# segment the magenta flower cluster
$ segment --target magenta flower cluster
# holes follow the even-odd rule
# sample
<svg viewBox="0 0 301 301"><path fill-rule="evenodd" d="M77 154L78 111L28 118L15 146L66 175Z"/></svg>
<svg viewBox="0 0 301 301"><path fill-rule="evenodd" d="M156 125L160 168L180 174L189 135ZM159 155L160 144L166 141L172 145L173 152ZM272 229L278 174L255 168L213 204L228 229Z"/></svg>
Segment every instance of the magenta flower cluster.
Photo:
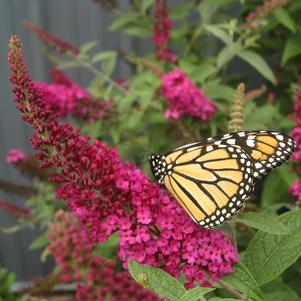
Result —
<svg viewBox="0 0 301 301"><path fill-rule="evenodd" d="M49 84L44 82L35 82L35 88L41 92L43 101L48 104L53 111L61 117L65 117L68 115L72 115L73 117L86 119L88 122L94 119L102 119L109 110L110 106L110 103L105 103L100 100L94 100L91 94L87 90L73 82L63 71L53 68L51 71L51 75L53 83Z"/></svg>
<svg viewBox="0 0 301 301"><path fill-rule="evenodd" d="M209 120L213 116L216 111L215 107L211 100L207 98L202 90L197 87L185 73L181 70L177 69L166 74L162 77L162 94L169 104L169 107L165 114L166 118L175 119L179 119L182 115L186 115L200 119L201 121L205 121Z"/></svg>
<svg viewBox="0 0 301 301"><path fill-rule="evenodd" d="M92 241L97 242L105 241L113 232L118 232L120 238L118 256L123 262L125 268L130 259L135 259L139 262L162 268L178 278L182 271L187 279L187 285L192 287L195 281L207 284L207 274L215 282L223 275L232 271L232 265L238 261L236 251L227 235L222 231L216 232L201 228L193 222L173 198L154 183L137 167L129 163L123 163L116 149L108 147L99 141L89 142L89 137L81 135L80 130L75 130L69 123L59 123L48 111L38 92L33 86L24 64L21 43L16 37L11 37L9 59L13 75L11 79L16 97L17 107L23 114L23 118L37 131L32 140L33 147L39 150L38 158L48 167L56 168L60 173L52 177L53 181L60 184L57 194L58 198L66 200L78 219L84 224L87 234Z"/></svg>
<svg viewBox="0 0 301 301"><path fill-rule="evenodd" d="M26 160L27 156L25 153L18 149L11 149L8 153L6 157L5 161L10 164L14 164L20 161Z"/></svg>
<svg viewBox="0 0 301 301"><path fill-rule="evenodd" d="M51 71L53 83L49 84L44 82L36 82L35 86L43 95L43 100L49 104L53 108L54 112L58 112L61 117L65 117L75 110L78 101L84 98L93 98L85 89L74 83L61 71L56 69L52 69Z"/></svg>
<svg viewBox="0 0 301 301"><path fill-rule="evenodd" d="M143 300L148 301L160 301L153 293L144 289L132 279L127 271L119 272L113 271L117 268L115 262L103 258L93 254L95 247L91 245L88 239L82 231L79 224L70 213L59 210L55 216L55 221L50 228L47 236L50 242L48 246L48 250L54 257L57 264L60 268L60 277L63 282L73 282L77 283L76 296L76 300L107 300L109 295L111 301L125 301L129 300L138 301Z"/></svg>
<svg viewBox="0 0 301 301"><path fill-rule="evenodd" d="M176 55L172 51L169 45L170 34L170 30L173 26L172 20L168 16L168 11L167 0L155 0L155 15L156 21L153 30L153 34L152 39L156 47L156 58L161 61L170 62L176 62Z"/></svg>

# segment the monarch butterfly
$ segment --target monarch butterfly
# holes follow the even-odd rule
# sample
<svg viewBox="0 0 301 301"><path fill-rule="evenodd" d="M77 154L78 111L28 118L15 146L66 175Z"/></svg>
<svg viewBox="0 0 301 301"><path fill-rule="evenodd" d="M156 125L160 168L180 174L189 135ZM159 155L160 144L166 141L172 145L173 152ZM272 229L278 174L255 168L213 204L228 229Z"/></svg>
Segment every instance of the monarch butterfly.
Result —
<svg viewBox="0 0 301 301"><path fill-rule="evenodd" d="M277 167L289 159L296 147L296 143L292 137L277 132L263 131L246 131L226 134L182 146L164 155L152 154L149 158L152 172L158 183L167 189L187 212L195 222L206 228L211 228L221 224L230 219L243 207L244 203L250 196L254 188L255 182L269 171Z"/></svg>

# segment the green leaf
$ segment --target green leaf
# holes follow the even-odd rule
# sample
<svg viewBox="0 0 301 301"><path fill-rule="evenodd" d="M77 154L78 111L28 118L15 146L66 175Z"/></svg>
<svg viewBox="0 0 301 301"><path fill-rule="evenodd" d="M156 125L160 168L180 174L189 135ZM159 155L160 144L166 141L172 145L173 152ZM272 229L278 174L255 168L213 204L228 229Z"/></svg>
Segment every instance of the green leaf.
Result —
<svg viewBox="0 0 301 301"><path fill-rule="evenodd" d="M212 25L206 24L203 26L205 30L209 32L222 41L226 44L230 44L232 42L230 37L228 33L228 32L221 28L217 25Z"/></svg>
<svg viewBox="0 0 301 301"><path fill-rule="evenodd" d="M185 2L169 6L169 11L168 9L169 17L173 20L177 20L185 18L188 14L190 9L194 7L194 3L192 1L188 1L186 0Z"/></svg>
<svg viewBox="0 0 301 301"><path fill-rule="evenodd" d="M151 32L149 28L142 27L135 25L130 25L132 26L127 26L123 31L132 36L139 37L149 37L151 36Z"/></svg>
<svg viewBox="0 0 301 301"><path fill-rule="evenodd" d="M225 277L224 276L222 280L229 284L232 287L240 291L250 298L255 299L253 300L259 301L263 300L263 294L258 285L258 284L251 273L246 266L245 266L241 263L239 263L235 265L233 273Z"/></svg>
<svg viewBox="0 0 301 301"><path fill-rule="evenodd" d="M136 12L129 11L129 12L121 14L116 18L114 20L111 24L109 28L110 31L112 31L124 28L127 25L131 23L139 17L139 14Z"/></svg>
<svg viewBox="0 0 301 301"><path fill-rule="evenodd" d="M273 14L277 21L287 28L293 32L297 31L296 30L296 25L294 21L287 11L282 7L280 7L275 10L274 10Z"/></svg>
<svg viewBox="0 0 301 301"><path fill-rule="evenodd" d="M44 247L44 246L48 245L49 241L45 233L42 234L36 238L35 237L34 241L30 244L29 249L32 250Z"/></svg>
<svg viewBox="0 0 301 301"><path fill-rule="evenodd" d="M275 117L280 115L279 114L278 110L277 112L277 108L275 105L267 104L264 105L259 107L253 102L247 102L246 107L246 112L245 128L249 130L259 129L266 128L270 125L274 127L275 121Z"/></svg>
<svg viewBox="0 0 301 301"><path fill-rule="evenodd" d="M242 212L237 216L236 221L237 221L246 225L260 230L264 232L270 233L278 235L283 235L288 234L290 233L290 229L280 222L275 218L274 218L269 215L259 212L245 212L247 213Z"/></svg>
<svg viewBox="0 0 301 301"><path fill-rule="evenodd" d="M294 294L293 294L286 292L277 292L275 293L271 293L265 294L265 300L268 301L300 301L300 299L296 293Z"/></svg>
<svg viewBox="0 0 301 301"><path fill-rule="evenodd" d="M261 198L261 204L265 207L276 203L283 202L287 194L288 185L283 178L280 171L282 168L286 168L287 167L283 166L279 169L275 170L270 173L267 177L264 182Z"/></svg>
<svg viewBox="0 0 301 301"><path fill-rule="evenodd" d="M207 293L214 290L214 288L206 288L198 287L193 289L192 289L186 292L179 300L180 301L197 301L199 300Z"/></svg>
<svg viewBox="0 0 301 301"><path fill-rule="evenodd" d="M155 292L162 298L166 298L172 301L177 301L187 292L183 286L179 281L168 274L161 269L152 267L142 264L140 264L134 260L131 260L128 265L129 271L134 279L141 284L146 287L151 289Z"/></svg>
<svg viewBox="0 0 301 301"><path fill-rule="evenodd" d="M96 121L91 123L86 123L82 128L82 132L84 135L88 135L92 138L91 139L95 140L99 138L99 135L101 131L102 122L99 120Z"/></svg>
<svg viewBox="0 0 301 301"><path fill-rule="evenodd" d="M98 44L98 41L91 41L86 43L85 42L82 46L81 44L80 51L80 53L81 55L86 53L88 52Z"/></svg>
<svg viewBox="0 0 301 301"><path fill-rule="evenodd" d="M142 0L141 4L142 8L144 11L147 10L152 7L153 3L154 3L153 0Z"/></svg>
<svg viewBox="0 0 301 301"><path fill-rule="evenodd" d="M243 50L237 54L241 59L245 61L257 70L260 74L273 83L275 83L275 78L274 74L272 70L263 58L258 54L252 51L248 50Z"/></svg>
<svg viewBox="0 0 301 301"><path fill-rule="evenodd" d="M216 297L212 297L214 298L209 299L209 301L233 301L242 300L240 299L226 298Z"/></svg>
<svg viewBox="0 0 301 301"><path fill-rule="evenodd" d="M221 84L209 84L204 87L204 89L205 95L213 99L223 99L231 101L233 98L236 90L229 86Z"/></svg>
<svg viewBox="0 0 301 301"><path fill-rule="evenodd" d="M287 235L275 235L259 231L258 231L250 242L244 254L243 262L249 269L257 281L259 285L267 283L274 279L279 275L287 268L294 263L301 254L301 209L290 211L278 217L278 221L286 225L291 231L291 233Z"/></svg>
<svg viewBox="0 0 301 301"><path fill-rule="evenodd" d="M47 259L50 254L51 254L49 250L47 249L49 248L45 248L41 254L40 257L41 262L46 262Z"/></svg>
<svg viewBox="0 0 301 301"><path fill-rule="evenodd" d="M290 12L294 12L301 9L301 2L299 1L292 1L288 8L289 13Z"/></svg>
<svg viewBox="0 0 301 301"><path fill-rule="evenodd" d="M185 60L180 60L179 62L179 66L189 77L193 77L192 80L194 80L194 76L200 74L198 73L202 73L201 69L200 68L202 67L197 66L193 63L189 61Z"/></svg>
<svg viewBox="0 0 301 301"><path fill-rule="evenodd" d="M275 279L275 280L268 284L263 286L263 287L264 294L266 301L300 301L300 299L298 295L291 287L286 284L280 279Z"/></svg>
<svg viewBox="0 0 301 301"><path fill-rule="evenodd" d="M116 59L116 55L117 55L115 51L102 51L104 52L100 52L94 55L91 60L92 63L95 63L100 61L109 59L109 60L113 58L111 57L115 57Z"/></svg>
<svg viewBox="0 0 301 301"><path fill-rule="evenodd" d="M97 245L97 247L94 251L95 256L96 255L100 255L102 257L110 259L116 259L118 244L120 239L117 233L113 233L108 239L107 241Z"/></svg>
<svg viewBox="0 0 301 301"><path fill-rule="evenodd" d="M285 64L292 58L297 56L301 54L301 40L299 35L295 35L289 37L286 42L284 48L282 55L281 63L284 64Z"/></svg>
<svg viewBox="0 0 301 301"><path fill-rule="evenodd" d="M205 0L201 1L198 7L199 15L200 13L202 23L206 23L210 21L211 17L213 17L215 12L224 6L226 6L231 4L236 1L234 0L222 0L214 1L214 2L211 0Z"/></svg>
<svg viewBox="0 0 301 301"><path fill-rule="evenodd" d="M205 62L199 66L198 67L199 72L197 77L195 77L195 81L200 82L198 83L203 83L208 77L216 72L216 67L209 63L207 62Z"/></svg>
<svg viewBox="0 0 301 301"><path fill-rule="evenodd" d="M278 170L279 174L283 181L286 185L286 189L288 189L294 180L295 180L299 177L292 171L292 167L288 164L283 164Z"/></svg>
<svg viewBox="0 0 301 301"><path fill-rule="evenodd" d="M241 45L234 44L230 44L232 45L225 46L219 53L217 57L217 67L220 68L230 61L233 57L239 53Z"/></svg>
<svg viewBox="0 0 301 301"><path fill-rule="evenodd" d="M118 102L118 110L121 112L125 111L123 110L128 110L132 105L139 95L139 91L133 90L132 92L127 94L123 99Z"/></svg>
<svg viewBox="0 0 301 301"><path fill-rule="evenodd" d="M127 119L127 125L129 129L133 129L136 128L139 123L142 119L144 115L144 112L140 111L134 112L133 111Z"/></svg>
<svg viewBox="0 0 301 301"><path fill-rule="evenodd" d="M101 68L104 73L110 76L116 64L117 57L117 53L114 51L103 51L105 52L96 53L98 54L94 55L91 61L92 63L101 62Z"/></svg>

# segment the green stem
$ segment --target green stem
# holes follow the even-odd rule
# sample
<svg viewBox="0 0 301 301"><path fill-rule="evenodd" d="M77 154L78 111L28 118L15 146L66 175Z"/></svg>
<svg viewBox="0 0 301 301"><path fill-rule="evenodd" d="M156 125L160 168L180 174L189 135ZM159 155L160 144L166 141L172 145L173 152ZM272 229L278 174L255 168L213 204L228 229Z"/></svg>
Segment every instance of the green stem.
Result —
<svg viewBox="0 0 301 301"><path fill-rule="evenodd" d="M234 296L239 299L244 300L245 300L245 295L244 295L240 293L229 285L228 283L222 280L221 279L218 283L226 290Z"/></svg>
<svg viewBox="0 0 301 301"><path fill-rule="evenodd" d="M95 75L101 77L107 82L111 85L116 89L123 93L123 94L127 94L127 92L123 87L119 85L113 80L108 76L100 70L96 68L90 63L88 61L84 61L79 58L78 56L74 55L71 54L71 57L78 62L81 66L85 68Z"/></svg>
<svg viewBox="0 0 301 301"><path fill-rule="evenodd" d="M183 56L184 57L186 57L190 52L194 45L194 44L198 39L198 38L200 35L202 31L202 27L200 26L198 27L196 27L193 31L191 39L184 51Z"/></svg>
<svg viewBox="0 0 301 301"><path fill-rule="evenodd" d="M243 33L235 42L231 44L231 48L232 46L234 50L235 49L235 45L240 45L241 43L241 47L240 47L231 53L231 54L223 64L217 67L215 71L208 79L208 80L210 79L220 72L220 70L224 68L224 66L230 62L237 54L239 52L246 49L251 46L252 45L248 45L248 47L246 46L247 45L243 46L243 40L247 38L248 38L249 34L247 33ZM227 46L229 46L228 44Z"/></svg>
<svg viewBox="0 0 301 301"><path fill-rule="evenodd" d="M235 247L237 254L238 255L237 241L236 232L236 222L234 218L229 224L230 229L231 227L232 241Z"/></svg>

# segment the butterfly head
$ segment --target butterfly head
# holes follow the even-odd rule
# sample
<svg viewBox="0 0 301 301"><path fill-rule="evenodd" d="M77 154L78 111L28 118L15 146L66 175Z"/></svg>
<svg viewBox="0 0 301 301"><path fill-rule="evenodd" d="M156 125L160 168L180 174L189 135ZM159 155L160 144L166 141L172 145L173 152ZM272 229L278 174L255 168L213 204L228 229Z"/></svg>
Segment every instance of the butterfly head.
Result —
<svg viewBox="0 0 301 301"><path fill-rule="evenodd" d="M166 174L166 164L165 157L160 155L154 154L152 154L149 156L149 160L152 172L157 181L160 185L164 185L164 177Z"/></svg>

